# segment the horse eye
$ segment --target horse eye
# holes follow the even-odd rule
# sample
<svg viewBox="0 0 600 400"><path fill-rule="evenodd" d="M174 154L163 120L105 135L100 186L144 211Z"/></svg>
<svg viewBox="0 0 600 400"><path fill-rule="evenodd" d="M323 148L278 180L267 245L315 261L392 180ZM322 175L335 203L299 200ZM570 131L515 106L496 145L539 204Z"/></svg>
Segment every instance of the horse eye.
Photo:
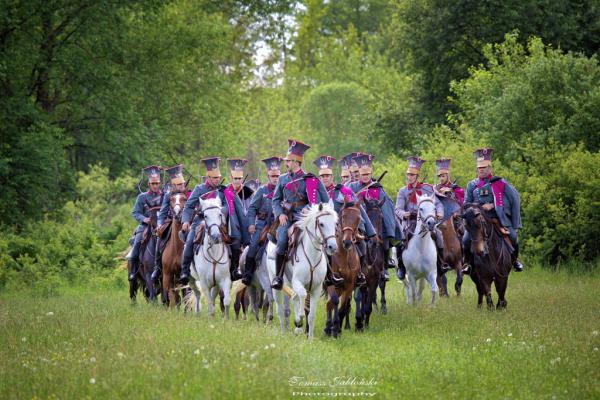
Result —
<svg viewBox="0 0 600 400"><path fill-rule="evenodd" d="M323 227L325 225L322 223L320 223L320 226Z"/></svg>

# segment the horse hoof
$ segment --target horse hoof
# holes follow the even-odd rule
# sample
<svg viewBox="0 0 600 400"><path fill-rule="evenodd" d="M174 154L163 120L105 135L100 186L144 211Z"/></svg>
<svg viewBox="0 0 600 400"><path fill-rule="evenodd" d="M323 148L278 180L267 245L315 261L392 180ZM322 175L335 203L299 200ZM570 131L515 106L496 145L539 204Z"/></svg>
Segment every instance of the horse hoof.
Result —
<svg viewBox="0 0 600 400"><path fill-rule="evenodd" d="M297 335L301 335L300 334L304 333L303 329L299 327L297 327L294 329L294 333Z"/></svg>
<svg viewBox="0 0 600 400"><path fill-rule="evenodd" d="M387 308L382 307L381 312L382 315L386 315L387 313Z"/></svg>

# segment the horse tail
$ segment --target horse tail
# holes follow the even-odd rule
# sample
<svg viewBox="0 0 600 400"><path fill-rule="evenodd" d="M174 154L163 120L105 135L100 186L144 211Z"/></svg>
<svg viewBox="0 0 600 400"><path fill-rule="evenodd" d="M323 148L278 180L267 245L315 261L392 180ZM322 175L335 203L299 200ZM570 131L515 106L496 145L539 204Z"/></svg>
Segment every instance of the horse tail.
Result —
<svg viewBox="0 0 600 400"><path fill-rule="evenodd" d="M189 290L187 294L185 295L183 300L184 302L184 308L188 310L193 310L195 307L196 303L198 299L197 298L196 292L193 290Z"/></svg>
<svg viewBox="0 0 600 400"><path fill-rule="evenodd" d="M246 288L246 284L245 286L241 281L242 280L236 280L238 281L234 281L232 285L231 292L232 297L235 298L237 294L237 293Z"/></svg>

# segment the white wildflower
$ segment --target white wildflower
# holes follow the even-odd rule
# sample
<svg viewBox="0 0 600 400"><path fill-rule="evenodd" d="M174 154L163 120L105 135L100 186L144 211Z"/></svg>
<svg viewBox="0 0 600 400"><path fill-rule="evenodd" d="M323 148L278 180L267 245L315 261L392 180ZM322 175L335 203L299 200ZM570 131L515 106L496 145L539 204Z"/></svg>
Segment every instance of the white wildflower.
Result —
<svg viewBox="0 0 600 400"><path fill-rule="evenodd" d="M96 382L95 378L91 378L89 381L90 384L95 384Z"/></svg>

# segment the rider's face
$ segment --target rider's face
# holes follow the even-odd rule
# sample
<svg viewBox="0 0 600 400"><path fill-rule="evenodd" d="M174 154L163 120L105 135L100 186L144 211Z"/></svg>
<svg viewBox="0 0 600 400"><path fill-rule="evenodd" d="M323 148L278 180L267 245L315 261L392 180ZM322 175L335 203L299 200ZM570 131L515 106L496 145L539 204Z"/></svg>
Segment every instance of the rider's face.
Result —
<svg viewBox="0 0 600 400"><path fill-rule="evenodd" d="M344 176L345 175L341 176L341 183L344 184L348 183L349 182L351 178L350 179L350 175L346 175Z"/></svg>
<svg viewBox="0 0 600 400"><path fill-rule="evenodd" d="M353 177L353 178L355 181L359 181L360 179L360 174L358 170L354 171L351 172L351 173Z"/></svg>
<svg viewBox="0 0 600 400"><path fill-rule="evenodd" d="M491 174L491 166L488 166L484 167L478 167L477 169L478 173L478 177L483 179L484 178L485 178Z"/></svg>
<svg viewBox="0 0 600 400"><path fill-rule="evenodd" d="M153 179L151 178L149 182L149 187L152 192L158 192L160 189L160 180L158 179Z"/></svg>
<svg viewBox="0 0 600 400"><path fill-rule="evenodd" d="M234 188L236 191L240 189L242 185L243 178L241 177L232 177L231 180L232 183Z"/></svg>
<svg viewBox="0 0 600 400"><path fill-rule="evenodd" d="M372 178L372 173L362 173L364 174L360 174L360 181L365 184L370 182Z"/></svg>
<svg viewBox="0 0 600 400"><path fill-rule="evenodd" d="M217 187L219 184L221 180L221 176L218 176L214 177L208 177L209 184L213 187Z"/></svg>
<svg viewBox="0 0 600 400"><path fill-rule="evenodd" d="M273 185L277 185L279 177L279 174L277 173L271 173L273 174L269 174L268 177L269 184Z"/></svg>
<svg viewBox="0 0 600 400"><path fill-rule="evenodd" d="M407 180L409 184L415 184L415 183L417 180L418 175L417 174L407 173L406 176L407 176Z"/></svg>
<svg viewBox="0 0 600 400"><path fill-rule="evenodd" d="M182 193L185 189L185 184L183 183L178 183L180 184L175 184L173 187L174 191Z"/></svg>
<svg viewBox="0 0 600 400"><path fill-rule="evenodd" d="M447 183L448 183L449 177L447 173L441 173L438 175L439 183L443 185Z"/></svg>
<svg viewBox="0 0 600 400"><path fill-rule="evenodd" d="M322 182L325 187L328 187L332 185L333 183L333 175L329 174L321 174L320 177Z"/></svg>

